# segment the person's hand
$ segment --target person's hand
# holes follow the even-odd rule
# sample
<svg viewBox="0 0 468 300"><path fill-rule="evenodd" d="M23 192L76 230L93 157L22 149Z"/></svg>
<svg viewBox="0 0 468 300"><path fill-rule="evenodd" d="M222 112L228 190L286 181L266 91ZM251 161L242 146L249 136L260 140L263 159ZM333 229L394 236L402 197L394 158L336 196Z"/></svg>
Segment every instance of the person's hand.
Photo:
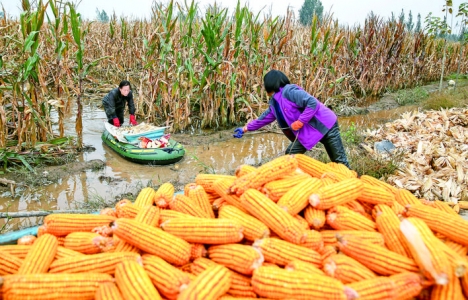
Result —
<svg viewBox="0 0 468 300"><path fill-rule="evenodd" d="M114 118L113 121L114 126L116 127L120 127L121 123L120 125L120 122L118 118Z"/></svg>
<svg viewBox="0 0 468 300"><path fill-rule="evenodd" d="M139 124L137 122L134 115L130 115L130 121L131 125L135 126Z"/></svg>
<svg viewBox="0 0 468 300"><path fill-rule="evenodd" d="M238 138L242 138L243 134L244 134L244 130L243 127L238 127L240 128L236 128L234 131L233 137Z"/></svg>
<svg viewBox="0 0 468 300"><path fill-rule="evenodd" d="M295 131L296 131L302 128L304 124L300 121L298 120L296 121L291 124L291 128Z"/></svg>

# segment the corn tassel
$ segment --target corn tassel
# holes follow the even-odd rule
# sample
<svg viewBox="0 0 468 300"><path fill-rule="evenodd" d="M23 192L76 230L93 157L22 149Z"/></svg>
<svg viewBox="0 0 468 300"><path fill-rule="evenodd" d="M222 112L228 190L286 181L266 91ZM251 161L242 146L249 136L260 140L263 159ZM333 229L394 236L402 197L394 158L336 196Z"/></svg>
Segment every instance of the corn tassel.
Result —
<svg viewBox="0 0 468 300"><path fill-rule="evenodd" d="M155 300L162 299L158 291L153 284L149 276L146 272L143 266L138 262L129 260L125 260L118 264L115 269L115 277L116 283L124 299L157 299Z"/></svg>
<svg viewBox="0 0 468 300"><path fill-rule="evenodd" d="M346 235L338 238L338 247L340 251L356 260L371 270L380 275L392 275L403 272L418 272L419 269L415 261L409 258L393 252L381 246L376 245L354 236Z"/></svg>
<svg viewBox="0 0 468 300"><path fill-rule="evenodd" d="M423 279L421 274L408 272L404 272L399 274L391 275L389 278L395 282L396 290L395 300L403 300L412 299L420 294L423 288L423 284L422 283Z"/></svg>
<svg viewBox="0 0 468 300"><path fill-rule="evenodd" d="M208 268L198 275L196 279L190 283L188 287L179 294L178 300L188 300L211 299L217 299L226 293L229 289L231 285L232 280L232 276L229 270L225 267L221 265L215 265Z"/></svg>
<svg viewBox="0 0 468 300"><path fill-rule="evenodd" d="M345 284L362 281L369 279L376 278L377 276L375 273L354 259L348 256L341 254L336 254L330 256L323 261L323 270L325 274L340 281Z"/></svg>
<svg viewBox="0 0 468 300"><path fill-rule="evenodd" d="M84 273L88 272L93 273L104 273L113 275L115 272L116 265L125 260L140 261L141 259L139 254L128 252L119 252L115 253L103 253L91 255L82 255L64 258L56 260L51 264L49 273Z"/></svg>
<svg viewBox="0 0 468 300"><path fill-rule="evenodd" d="M112 276L107 274L93 273L82 273L80 274L37 274L15 275L7 275L1 278L3 281L2 292L3 290L3 299L24 299L59 300L63 299L78 300L90 300L94 299L96 291L101 284L108 283L112 283L114 280Z"/></svg>
<svg viewBox="0 0 468 300"><path fill-rule="evenodd" d="M321 178L323 173L327 166L326 164L306 155L302 154L295 154L296 159L298 162L298 167L306 173L316 178Z"/></svg>
<svg viewBox="0 0 468 300"><path fill-rule="evenodd" d="M310 263L319 268L322 266L322 262L321 255L317 251L282 240L274 238L267 238L258 240L252 245L260 250L264 257L265 262L268 262L283 266L287 265L290 261L297 260L304 261Z"/></svg>
<svg viewBox="0 0 468 300"><path fill-rule="evenodd" d="M240 223L244 228L243 232L245 239L252 241L266 237L270 236L270 231L268 227L263 223L256 218L248 214L243 211L232 205L224 205L219 209L218 216L219 219L228 219L236 221Z"/></svg>
<svg viewBox="0 0 468 300"><path fill-rule="evenodd" d="M319 209L326 210L338 205L342 205L348 202L356 200L362 193L363 187L363 183L359 179L355 178L350 178L330 185L324 186L320 188L315 192L310 195L309 200L312 207Z"/></svg>
<svg viewBox="0 0 468 300"><path fill-rule="evenodd" d="M0 250L0 276L11 274L16 274L23 263L23 259L21 259L17 257L6 252L4 252Z"/></svg>
<svg viewBox="0 0 468 300"><path fill-rule="evenodd" d="M137 197L134 203L134 206L137 207L142 208L146 206L152 206L154 203L155 190L154 189L150 187L145 187L147 188L144 188L139 192Z"/></svg>
<svg viewBox="0 0 468 300"><path fill-rule="evenodd" d="M186 241L191 243L214 244L223 244L240 242L243 238L243 228L241 224L235 220L225 219L186 218L188 219L177 218L169 220L161 224L161 228L165 231Z"/></svg>
<svg viewBox="0 0 468 300"><path fill-rule="evenodd" d="M176 194L174 198L169 204L170 209L173 210L191 215L192 216L202 218L210 218L210 214L204 211L198 204L194 202L194 200L186 196L181 194Z"/></svg>
<svg viewBox="0 0 468 300"><path fill-rule="evenodd" d="M287 192L278 200L277 205L279 206L292 215L296 215L309 205L309 196L314 193L322 187L322 182L316 178L311 177L305 179L301 182L293 187Z"/></svg>
<svg viewBox="0 0 468 300"><path fill-rule="evenodd" d="M310 175L303 173L297 174L285 177L284 178L268 182L263 186L262 191L265 195L273 201L276 202L285 194L291 189L298 184L304 180L311 177Z"/></svg>
<svg viewBox="0 0 468 300"><path fill-rule="evenodd" d="M45 234L35 240L36 241L31 247L23 262L18 270L17 274L21 275L47 273L50 266L55 257L57 251L58 243L57 238L50 234Z"/></svg>
<svg viewBox="0 0 468 300"><path fill-rule="evenodd" d="M105 225L107 225L115 219L115 217L105 215L83 214L52 214L44 217L44 225L46 228L47 233L57 236L65 236L73 232L91 232L93 228Z"/></svg>
<svg viewBox="0 0 468 300"><path fill-rule="evenodd" d="M315 274L309 274L299 271L291 271L276 267L270 266L262 266L255 270L252 277L252 285L256 293L262 297L278 299L304 299L327 300L345 300L349 298L346 295L346 290L343 284L337 280L329 277Z"/></svg>
<svg viewBox="0 0 468 300"><path fill-rule="evenodd" d="M283 155L271 161L266 163L259 167L254 171L236 179L232 185L229 190L231 194L235 194L240 197L243 193L249 189L259 189L266 183L280 178L290 174L296 170L298 166L298 163L294 156L295 155Z"/></svg>
<svg viewBox="0 0 468 300"><path fill-rule="evenodd" d="M213 186L214 182L220 179L234 180L238 177L229 175L211 174L202 174L202 173L197 175L195 179L195 183L202 186L205 190L205 192L210 193L217 193Z"/></svg>
<svg viewBox="0 0 468 300"><path fill-rule="evenodd" d="M206 214L208 216L211 218L215 218L215 216L210 202L207 194L201 185L197 185L193 186L190 186L189 190L188 191L188 197L192 199L194 203L198 205Z"/></svg>
<svg viewBox="0 0 468 300"><path fill-rule="evenodd" d="M329 209L326 217L327 219L327 223L333 228L337 230L347 230L370 231L376 231L376 224L362 215L347 208L339 205L331 209Z"/></svg>
<svg viewBox="0 0 468 300"><path fill-rule="evenodd" d="M112 282L107 282L99 285L98 289L97 290L96 289L95 300L124 300L116 284Z"/></svg>
<svg viewBox="0 0 468 300"><path fill-rule="evenodd" d="M130 219L117 219L112 226L115 235L126 242L139 248L147 253L158 256L175 265L182 265L187 264L190 258L191 248L190 244L183 240L158 228L155 228L145 224L142 224Z"/></svg>
<svg viewBox="0 0 468 300"><path fill-rule="evenodd" d="M149 276L154 285L161 294L165 297L169 299L176 299L180 292L187 287L190 282L188 274L180 270L168 263L163 259L153 255L146 254L142 256L144 268L146 272Z"/></svg>
<svg viewBox="0 0 468 300"><path fill-rule="evenodd" d="M251 275L253 271L257 268L263 264L264 258L261 252L256 248L251 246L238 244L229 244L225 245L221 245L213 246L209 247L208 252L209 258L215 262L239 273L246 275Z"/></svg>
<svg viewBox="0 0 468 300"><path fill-rule="evenodd" d="M314 208L310 205L305 208L304 212L304 216L309 225L312 229L318 230L322 228L325 225L326 219L325 211Z"/></svg>
<svg viewBox="0 0 468 300"><path fill-rule="evenodd" d="M397 292L397 288L395 282L391 278L387 277L374 277L374 278L363 280L358 282L354 282L347 285L347 286L355 291L358 295L358 299L373 300L392 300L396 298Z"/></svg>
<svg viewBox="0 0 468 300"><path fill-rule="evenodd" d="M161 185L156 191L154 197L154 203L160 208L167 208L172 200L175 192L175 188L174 187L171 183L167 182Z"/></svg>
<svg viewBox="0 0 468 300"><path fill-rule="evenodd" d="M297 220L265 196L265 195L258 191L253 189L249 189L241 196L241 205L252 215L261 221L284 240L297 244L303 243L305 241L306 237L305 231L301 227Z"/></svg>
<svg viewBox="0 0 468 300"><path fill-rule="evenodd" d="M318 275L325 276L325 273L320 269L313 264L304 261L298 260L291 260L285 267L286 270L304 272L308 274L314 274Z"/></svg>

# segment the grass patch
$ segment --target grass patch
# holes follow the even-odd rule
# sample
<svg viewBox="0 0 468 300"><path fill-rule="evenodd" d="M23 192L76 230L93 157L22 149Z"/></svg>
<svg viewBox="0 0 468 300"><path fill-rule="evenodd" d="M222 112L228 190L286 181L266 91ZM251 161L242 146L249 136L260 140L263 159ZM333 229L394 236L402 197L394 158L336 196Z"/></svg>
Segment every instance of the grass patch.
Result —
<svg viewBox="0 0 468 300"><path fill-rule="evenodd" d="M430 110L434 110L447 109L455 107L462 107L468 104L468 86L458 86L454 88L440 92L436 92L432 93L428 99L422 104L423 109Z"/></svg>
<svg viewBox="0 0 468 300"><path fill-rule="evenodd" d="M421 102L428 98L430 94L429 93L425 88L421 87L415 87L417 88L410 89L400 90L396 92L396 100L397 102L400 106L416 104Z"/></svg>

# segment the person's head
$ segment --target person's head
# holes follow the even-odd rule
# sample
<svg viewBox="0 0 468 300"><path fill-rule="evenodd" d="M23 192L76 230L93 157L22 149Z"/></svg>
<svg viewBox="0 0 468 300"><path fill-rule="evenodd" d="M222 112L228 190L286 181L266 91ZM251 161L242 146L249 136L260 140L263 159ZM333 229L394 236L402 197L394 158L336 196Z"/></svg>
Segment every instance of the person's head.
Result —
<svg viewBox="0 0 468 300"><path fill-rule="evenodd" d="M124 96L128 96L131 90L131 85L129 81L125 80L124 80L120 82L119 87L120 93Z"/></svg>
<svg viewBox="0 0 468 300"><path fill-rule="evenodd" d="M268 94L268 95L272 95L274 93L279 92L280 88L284 87L285 85L290 84L290 82L288 78L283 72L276 70L270 70L264 77L264 87Z"/></svg>

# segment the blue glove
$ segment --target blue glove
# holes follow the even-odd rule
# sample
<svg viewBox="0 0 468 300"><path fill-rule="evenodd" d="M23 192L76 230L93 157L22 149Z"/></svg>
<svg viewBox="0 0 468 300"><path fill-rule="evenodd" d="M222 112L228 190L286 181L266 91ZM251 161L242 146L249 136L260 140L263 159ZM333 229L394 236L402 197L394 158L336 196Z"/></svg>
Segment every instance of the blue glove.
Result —
<svg viewBox="0 0 468 300"><path fill-rule="evenodd" d="M244 133L243 128L241 127L237 128L234 131L233 137L238 138L242 138L242 137Z"/></svg>

